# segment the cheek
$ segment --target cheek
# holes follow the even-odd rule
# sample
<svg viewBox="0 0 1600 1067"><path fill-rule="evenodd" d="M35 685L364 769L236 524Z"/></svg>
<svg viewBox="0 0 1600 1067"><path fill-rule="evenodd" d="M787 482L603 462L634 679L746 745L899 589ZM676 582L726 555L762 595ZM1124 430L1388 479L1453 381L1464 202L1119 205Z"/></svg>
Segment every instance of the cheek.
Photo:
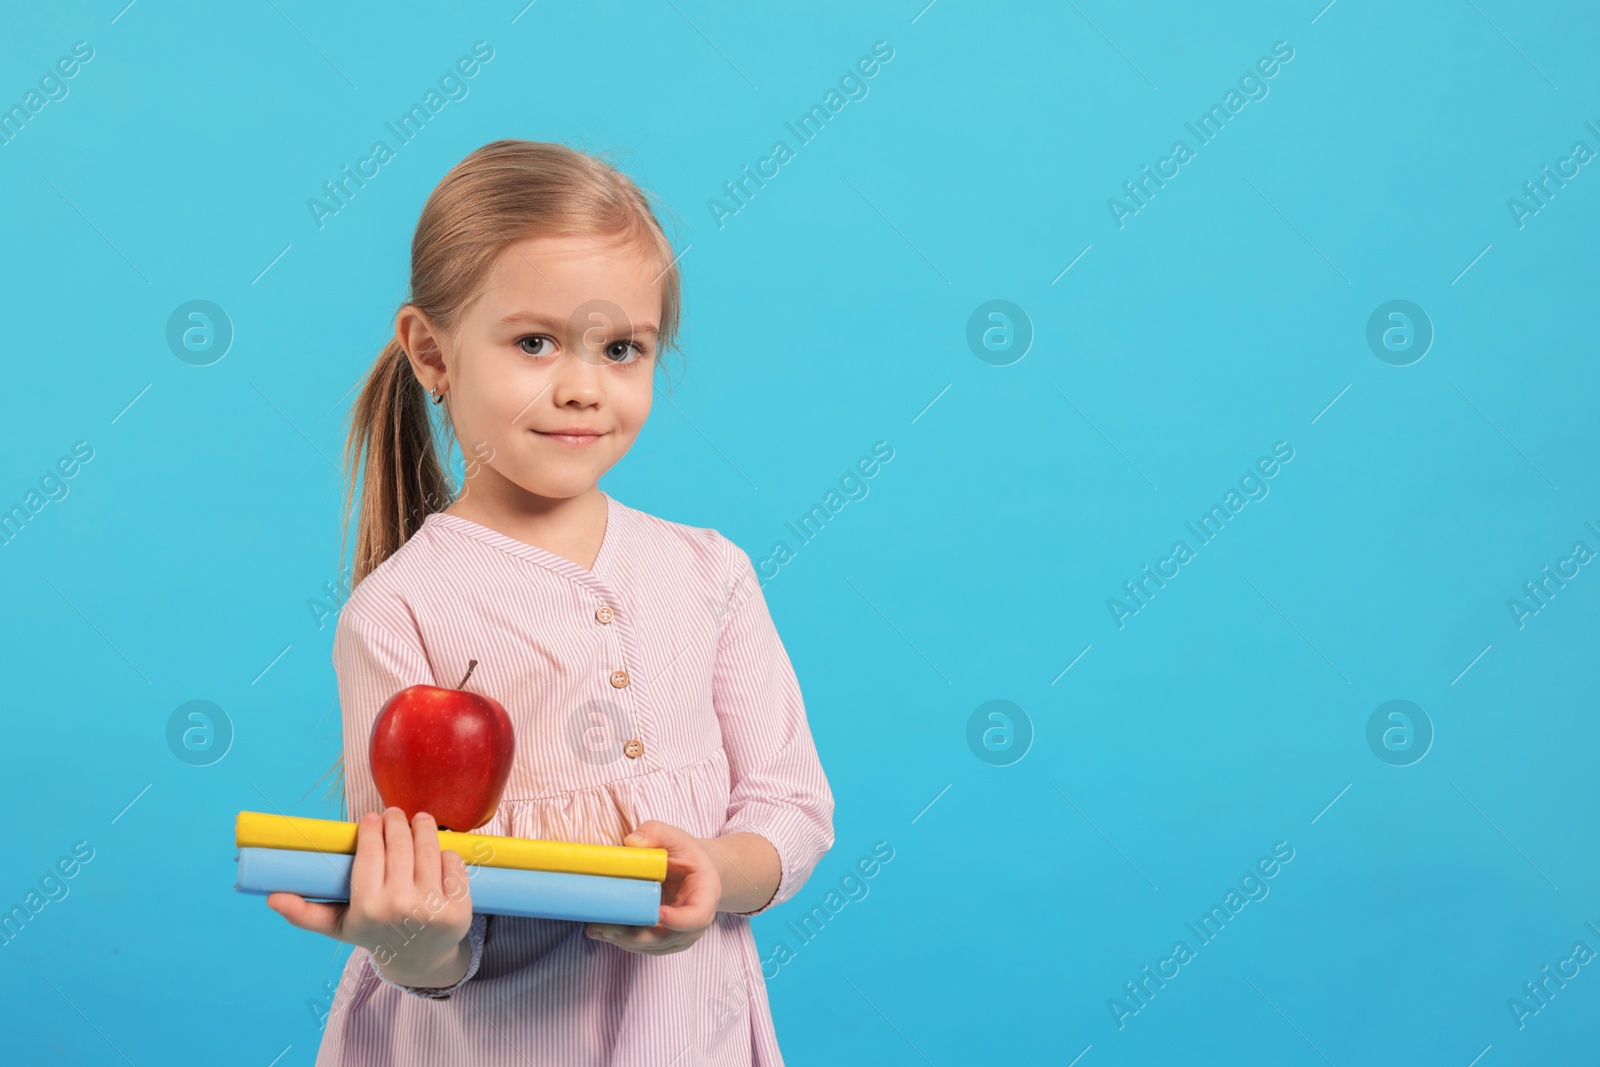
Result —
<svg viewBox="0 0 1600 1067"><path fill-rule="evenodd" d="M491 463L504 454L520 431L510 421L517 408L509 403L511 398L502 396L465 398L452 409L451 418L462 455L468 462Z"/></svg>
<svg viewBox="0 0 1600 1067"><path fill-rule="evenodd" d="M471 421L482 428L483 435L493 438L506 438L522 433L540 421L537 411L542 407L548 410L550 403L551 374L548 367L514 366L516 370L496 380L476 383L469 399Z"/></svg>
<svg viewBox="0 0 1600 1067"><path fill-rule="evenodd" d="M653 398L654 373L653 369L647 373L641 370L638 380L628 381L626 385L613 393L613 402L616 406L617 417L624 430L624 435L630 439L636 435L648 418L652 408Z"/></svg>

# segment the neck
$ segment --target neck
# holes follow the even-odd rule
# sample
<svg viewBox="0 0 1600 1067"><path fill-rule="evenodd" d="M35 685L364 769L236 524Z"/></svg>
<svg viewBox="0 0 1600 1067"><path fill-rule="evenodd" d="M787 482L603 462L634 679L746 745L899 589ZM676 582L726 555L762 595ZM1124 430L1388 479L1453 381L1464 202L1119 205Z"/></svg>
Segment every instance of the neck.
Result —
<svg viewBox="0 0 1600 1067"><path fill-rule="evenodd" d="M572 497L556 498L538 496L518 489L515 499L501 499L498 494L483 492L475 484L471 491L444 512L480 524L506 536L571 560L588 569L597 556L606 531L608 510L605 494L596 485Z"/></svg>

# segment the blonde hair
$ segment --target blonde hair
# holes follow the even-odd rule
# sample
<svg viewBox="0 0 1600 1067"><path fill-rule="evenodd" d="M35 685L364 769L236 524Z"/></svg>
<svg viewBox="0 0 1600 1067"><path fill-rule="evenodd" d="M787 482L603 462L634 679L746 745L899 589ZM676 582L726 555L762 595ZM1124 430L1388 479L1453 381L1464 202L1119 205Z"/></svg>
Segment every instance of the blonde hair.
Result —
<svg viewBox="0 0 1600 1067"><path fill-rule="evenodd" d="M484 144L457 163L433 189L422 209L412 241L409 305L419 308L436 328L448 335L480 291L497 256L511 243L535 237L600 236L634 243L658 257L664 284L657 357L675 346L680 316L680 278L672 247L651 205L656 200L608 161L561 144L507 139ZM425 391L399 341L391 336L368 371L349 416L343 527L347 535L359 474L360 498L351 581L351 590L418 531L428 514L446 509L455 499ZM324 778L336 775L328 797L337 793L343 813L343 749Z"/></svg>

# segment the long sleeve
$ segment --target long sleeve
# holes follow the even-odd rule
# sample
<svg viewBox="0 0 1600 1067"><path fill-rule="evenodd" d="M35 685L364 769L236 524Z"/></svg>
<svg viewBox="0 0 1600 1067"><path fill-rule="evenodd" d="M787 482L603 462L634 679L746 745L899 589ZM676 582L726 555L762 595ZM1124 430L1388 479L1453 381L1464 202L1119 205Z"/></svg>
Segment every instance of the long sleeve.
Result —
<svg viewBox="0 0 1600 1067"><path fill-rule="evenodd" d="M722 833L753 832L765 837L776 849L781 863L781 879L770 902L744 915L757 915L793 897L834 842L833 797L811 735L797 678L774 624L747 552L723 539L731 556L728 599L714 667L713 703L720 724L731 777L728 817Z"/></svg>
<svg viewBox="0 0 1600 1067"><path fill-rule="evenodd" d="M426 999L444 1000L474 976L479 968L486 939L487 922L490 916L486 914L474 914L469 930L469 939L472 951L470 964L464 976L456 983L448 987L432 988L411 987L395 982L383 975L374 964L373 969L381 981L414 996Z"/></svg>
<svg viewBox="0 0 1600 1067"><path fill-rule="evenodd" d="M384 704L397 692L413 684L438 684L420 642L414 633L405 638L391 628L368 620L347 603L341 612L333 646L333 660L337 678L342 718L345 788L350 820L356 821L369 812L380 813L385 809L370 770L369 747L372 728ZM474 915L469 931L472 950L470 966L461 980L448 988L424 989L400 985L383 976L369 956L369 964L382 981L423 999L445 999L478 971L487 933L487 915Z"/></svg>

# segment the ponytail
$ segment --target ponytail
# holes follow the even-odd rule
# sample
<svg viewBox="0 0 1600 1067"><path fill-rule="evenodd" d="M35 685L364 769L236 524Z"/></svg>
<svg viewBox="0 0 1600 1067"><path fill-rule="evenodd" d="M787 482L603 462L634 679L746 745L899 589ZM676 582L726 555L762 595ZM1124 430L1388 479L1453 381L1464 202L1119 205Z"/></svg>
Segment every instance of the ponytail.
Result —
<svg viewBox="0 0 1600 1067"><path fill-rule="evenodd" d="M426 394L398 340L391 337L375 360L351 409L345 459L346 477L342 529L347 536L352 507L359 486L360 498L351 590L414 535L429 514L445 509L453 500L453 492L440 458ZM340 801L341 819L347 818L343 781L343 749L323 779L335 777L325 799ZM342 535L340 559L346 559L346 544Z"/></svg>
<svg viewBox="0 0 1600 1067"><path fill-rule="evenodd" d="M441 460L426 394L398 340L391 338L375 361L352 408L345 460L347 474L343 526L346 533L358 484L361 495L351 587L355 586L404 544L420 527L428 515L448 507L455 497ZM364 464L366 477L357 477ZM342 541L340 559L346 558Z"/></svg>

